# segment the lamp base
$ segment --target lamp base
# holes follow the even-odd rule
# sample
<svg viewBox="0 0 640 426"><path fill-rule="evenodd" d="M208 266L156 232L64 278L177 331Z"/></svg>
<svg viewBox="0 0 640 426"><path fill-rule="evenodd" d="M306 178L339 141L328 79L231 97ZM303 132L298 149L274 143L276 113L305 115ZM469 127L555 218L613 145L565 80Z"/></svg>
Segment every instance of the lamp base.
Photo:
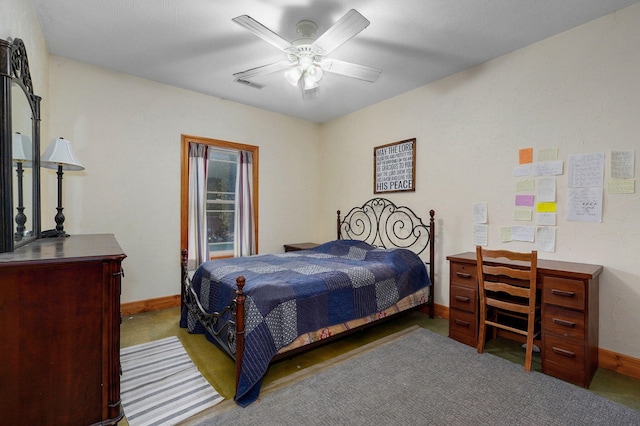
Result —
<svg viewBox="0 0 640 426"><path fill-rule="evenodd" d="M41 238L47 238L66 237L71 236L64 231L59 231L55 229L49 229L51 230L42 231L41 234Z"/></svg>

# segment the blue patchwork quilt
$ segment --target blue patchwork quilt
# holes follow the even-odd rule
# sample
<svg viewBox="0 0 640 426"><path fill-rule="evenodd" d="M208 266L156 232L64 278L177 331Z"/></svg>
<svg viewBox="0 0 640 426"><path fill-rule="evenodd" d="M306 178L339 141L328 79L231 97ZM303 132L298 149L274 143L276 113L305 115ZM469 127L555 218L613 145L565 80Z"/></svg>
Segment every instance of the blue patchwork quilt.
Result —
<svg viewBox="0 0 640 426"><path fill-rule="evenodd" d="M314 249L280 254L270 254L209 261L199 267L192 280L193 286L207 312L220 311L235 298L236 279L240 274L246 277L245 294L245 348L240 381L234 398L239 405L246 406L257 399L262 379L274 355L302 334L374 314L391 306L401 299L429 285L430 281L423 261L408 249L379 249L361 241L339 240L323 244ZM209 334L197 323L196 318L185 307L181 319L181 326L189 328L189 332Z"/></svg>

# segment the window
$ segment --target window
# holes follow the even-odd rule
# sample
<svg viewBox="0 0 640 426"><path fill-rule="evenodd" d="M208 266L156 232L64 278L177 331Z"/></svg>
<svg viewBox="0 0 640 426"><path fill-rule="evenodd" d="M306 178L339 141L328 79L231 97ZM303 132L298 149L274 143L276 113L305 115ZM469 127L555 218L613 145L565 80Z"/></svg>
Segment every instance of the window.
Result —
<svg viewBox="0 0 640 426"><path fill-rule="evenodd" d="M234 246L234 237L236 190L236 178L238 163L238 151L210 147L208 151L206 212L207 226L207 238L210 256L215 257L224 255L229 256L233 254Z"/></svg>
<svg viewBox="0 0 640 426"><path fill-rule="evenodd" d="M252 161L251 167L253 174L252 180L253 192L252 196L253 212L252 218L254 225L253 237L257 253L258 241L258 147L250 145L218 140L183 135L181 153L181 249L189 249L189 189L189 145L195 143L206 147L207 157L207 175L205 204L206 220L206 245L209 251L209 258L230 257L234 255L234 245L237 241L236 216L236 207L238 199L236 192L237 172L240 152L245 151L251 153ZM191 253L189 255L191 264Z"/></svg>

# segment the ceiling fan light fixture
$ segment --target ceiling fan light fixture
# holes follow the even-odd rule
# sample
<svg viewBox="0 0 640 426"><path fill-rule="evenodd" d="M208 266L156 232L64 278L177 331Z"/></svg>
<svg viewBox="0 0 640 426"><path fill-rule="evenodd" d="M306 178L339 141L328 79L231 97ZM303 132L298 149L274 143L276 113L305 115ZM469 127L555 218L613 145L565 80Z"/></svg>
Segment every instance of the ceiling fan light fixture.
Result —
<svg viewBox="0 0 640 426"><path fill-rule="evenodd" d="M319 37L314 38L318 26L312 21L306 20L298 22L296 26L296 31L300 38L289 42L254 19L247 15L242 15L232 20L252 32L257 36L278 48L286 55L287 60L250 69L233 75L237 81L251 81L252 78L284 70L285 79L291 84L300 88L304 99L309 99L318 96L319 84L325 71L374 83L379 76L382 70L335 59L325 57L367 27L370 22L357 11L351 9Z"/></svg>
<svg viewBox="0 0 640 426"><path fill-rule="evenodd" d="M285 72L285 77L290 84L296 86L302 81L304 89L309 90L318 87L318 82L323 78L323 71L319 66L314 63L312 58L305 56L298 58L298 64Z"/></svg>
<svg viewBox="0 0 640 426"><path fill-rule="evenodd" d="M308 56L301 56L298 60L298 65L304 74L304 72L306 72L309 68L313 66L313 60Z"/></svg>
<svg viewBox="0 0 640 426"><path fill-rule="evenodd" d="M304 86L304 90L309 90L314 89L318 87L318 80L307 74L305 74L303 78Z"/></svg>
<svg viewBox="0 0 640 426"><path fill-rule="evenodd" d="M303 73L299 66L294 66L285 72L285 77L290 84L294 86L297 86L298 82L302 76Z"/></svg>
<svg viewBox="0 0 640 426"><path fill-rule="evenodd" d="M318 66L314 64L310 67L306 71L305 75L308 76L318 82L322 79L323 75L323 70Z"/></svg>

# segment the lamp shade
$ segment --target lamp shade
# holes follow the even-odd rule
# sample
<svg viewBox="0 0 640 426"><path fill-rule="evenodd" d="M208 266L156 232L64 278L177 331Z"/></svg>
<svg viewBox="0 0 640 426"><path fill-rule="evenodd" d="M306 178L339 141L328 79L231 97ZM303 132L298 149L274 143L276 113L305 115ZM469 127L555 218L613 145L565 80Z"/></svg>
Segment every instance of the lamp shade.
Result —
<svg viewBox="0 0 640 426"><path fill-rule="evenodd" d="M62 166L63 170L79 171L80 170L85 170L76 157L72 147L71 142L60 137L51 141L47 149L41 159L41 166L47 168L58 169L58 166Z"/></svg>
<svg viewBox="0 0 640 426"><path fill-rule="evenodd" d="M285 77L289 83L293 85L293 86L297 86L298 82L302 75L302 72L299 66L295 66L285 72Z"/></svg>
<svg viewBox="0 0 640 426"><path fill-rule="evenodd" d="M14 163L21 163L25 167L31 167L33 162L32 145L29 136L21 134L17 132L13 135L12 142L12 158Z"/></svg>

